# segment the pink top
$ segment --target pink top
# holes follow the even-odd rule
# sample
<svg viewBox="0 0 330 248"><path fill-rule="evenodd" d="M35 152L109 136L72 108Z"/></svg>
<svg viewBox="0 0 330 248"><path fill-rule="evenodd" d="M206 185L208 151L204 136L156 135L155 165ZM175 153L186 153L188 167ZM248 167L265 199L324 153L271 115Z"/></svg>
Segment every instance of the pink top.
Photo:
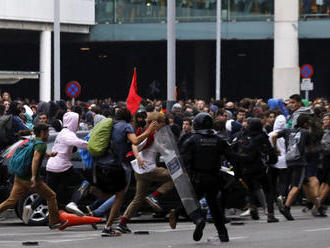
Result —
<svg viewBox="0 0 330 248"><path fill-rule="evenodd" d="M46 170L52 172L62 172L66 171L72 167L71 158L72 160L72 153L73 147L75 147L83 149L87 149L88 142L85 141L77 137L76 134L78 128L79 120L79 114L72 112L66 112L63 118L63 128L57 136L53 147L52 152L57 152L58 154L54 157L50 158L47 163Z"/></svg>

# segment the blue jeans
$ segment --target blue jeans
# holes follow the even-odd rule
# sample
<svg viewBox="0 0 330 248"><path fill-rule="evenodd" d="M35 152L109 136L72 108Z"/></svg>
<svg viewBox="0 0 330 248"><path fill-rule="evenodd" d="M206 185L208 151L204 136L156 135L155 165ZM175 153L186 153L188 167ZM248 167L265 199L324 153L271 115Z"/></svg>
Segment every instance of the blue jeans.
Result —
<svg viewBox="0 0 330 248"><path fill-rule="evenodd" d="M312 4L312 0L303 0L303 14L310 14L311 12Z"/></svg>
<svg viewBox="0 0 330 248"><path fill-rule="evenodd" d="M102 217L108 213L112 206L115 200L116 196L114 194L113 196L106 200L102 199L98 199L94 202L90 206L93 211L93 216L98 217ZM127 184L125 188L125 192L127 192L131 179L131 174L132 170L131 167L124 167L125 171L126 179ZM98 208L94 210L92 209L96 207Z"/></svg>

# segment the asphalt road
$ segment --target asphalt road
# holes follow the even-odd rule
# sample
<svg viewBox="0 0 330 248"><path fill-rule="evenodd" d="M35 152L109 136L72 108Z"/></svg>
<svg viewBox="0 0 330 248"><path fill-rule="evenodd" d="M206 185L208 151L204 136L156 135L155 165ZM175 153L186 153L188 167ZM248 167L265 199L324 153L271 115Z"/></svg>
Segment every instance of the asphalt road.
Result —
<svg viewBox="0 0 330 248"><path fill-rule="evenodd" d="M247 218L242 220L244 225L235 225L227 224L231 241L228 243L221 243L217 241L215 229L212 224L208 224L205 229L203 239L199 242L192 241L192 233L195 226L188 222L179 222L176 230L171 230L166 222L146 222L148 223L137 222L128 226L134 231L149 231L150 235L145 235L127 234L120 237L112 237L102 238L100 235L103 225L99 225L99 230L95 231L89 226L70 227L64 231L51 231L46 227L36 227L24 226L20 220L14 218L0 220L0 248L19 247L23 247L22 242L29 241L38 241L38 247L45 247L50 248L54 247L85 248L90 247L101 248L106 247L117 248L145 248L149 247L170 248L186 248L191 247L196 248L200 247L204 248L213 247L251 247L256 248L273 247L280 248L284 247L323 248L330 248L330 218L314 218L310 214L301 212L301 207L295 207L293 211L296 220L291 222L285 220L281 215L277 215L280 219L280 223L274 223L270 224L266 223L266 216L261 216L261 220L254 221ZM234 219L234 222L242 222L238 219Z"/></svg>

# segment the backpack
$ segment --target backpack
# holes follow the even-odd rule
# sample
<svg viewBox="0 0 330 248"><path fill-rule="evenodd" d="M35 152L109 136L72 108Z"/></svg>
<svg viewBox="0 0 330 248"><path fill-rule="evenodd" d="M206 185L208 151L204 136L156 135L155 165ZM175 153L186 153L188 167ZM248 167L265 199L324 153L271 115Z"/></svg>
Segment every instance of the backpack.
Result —
<svg viewBox="0 0 330 248"><path fill-rule="evenodd" d="M31 174L31 166L34 153L34 147L35 145L45 143L41 141L30 140L30 141L24 144L18 148L17 149L13 155L10 161L8 169L9 169L9 173L16 175L20 177L23 177L28 175Z"/></svg>
<svg viewBox="0 0 330 248"><path fill-rule="evenodd" d="M84 149L80 149L78 150L83 163L87 169L91 169L93 167L93 163L94 163L92 155L88 152L89 151ZM90 139L90 134L89 134L83 138L85 139L84 140L88 142Z"/></svg>
<svg viewBox="0 0 330 248"><path fill-rule="evenodd" d="M300 130L296 130L298 131L292 131L289 135L289 137L287 145L286 157L286 161L296 161L300 159L301 159L301 153L299 150L299 145L301 138L301 134Z"/></svg>
<svg viewBox="0 0 330 248"><path fill-rule="evenodd" d="M326 130L325 130L324 134L321 140L321 144L323 153L325 155L330 155L330 130L328 129Z"/></svg>
<svg viewBox="0 0 330 248"><path fill-rule="evenodd" d="M0 118L0 147L4 147L12 143L14 136L13 138L12 125L12 115L5 115L1 117Z"/></svg>
<svg viewBox="0 0 330 248"><path fill-rule="evenodd" d="M113 120L110 118L106 118L97 124L92 130L88 144L88 151L92 156L93 157L99 157L105 154L106 153L111 141L111 135L113 124Z"/></svg>

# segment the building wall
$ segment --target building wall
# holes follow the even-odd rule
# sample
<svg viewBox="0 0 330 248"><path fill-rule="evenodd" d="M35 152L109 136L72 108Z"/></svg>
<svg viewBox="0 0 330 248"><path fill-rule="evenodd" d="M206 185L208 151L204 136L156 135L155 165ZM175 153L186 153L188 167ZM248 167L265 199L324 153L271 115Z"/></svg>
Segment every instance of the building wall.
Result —
<svg viewBox="0 0 330 248"><path fill-rule="evenodd" d="M53 22L54 4L54 0L0 0L0 20L24 21L31 22ZM76 24L93 25L95 22L95 0L60 0L61 23Z"/></svg>

